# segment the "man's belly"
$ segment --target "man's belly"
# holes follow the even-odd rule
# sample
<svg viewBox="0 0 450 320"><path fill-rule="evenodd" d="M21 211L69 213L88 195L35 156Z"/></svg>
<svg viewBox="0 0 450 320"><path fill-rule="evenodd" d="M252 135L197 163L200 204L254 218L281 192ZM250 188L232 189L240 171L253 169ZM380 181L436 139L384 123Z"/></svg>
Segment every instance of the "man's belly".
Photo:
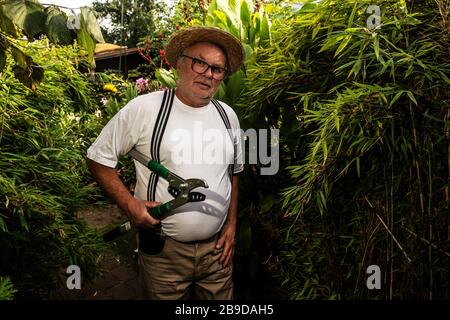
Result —
<svg viewBox="0 0 450 320"><path fill-rule="evenodd" d="M225 218L222 213L218 216L213 213L215 209L211 209L211 213L207 213L196 211L186 211L178 213L175 213L163 219L161 223L164 234L178 241L185 242L204 240L210 238L214 235L219 232L223 224Z"/></svg>

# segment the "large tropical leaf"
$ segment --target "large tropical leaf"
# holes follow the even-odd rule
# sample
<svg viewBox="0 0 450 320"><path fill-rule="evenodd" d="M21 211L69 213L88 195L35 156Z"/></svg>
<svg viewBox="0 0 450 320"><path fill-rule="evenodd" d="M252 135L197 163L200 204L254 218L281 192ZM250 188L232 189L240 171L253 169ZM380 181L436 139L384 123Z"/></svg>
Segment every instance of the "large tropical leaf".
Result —
<svg viewBox="0 0 450 320"><path fill-rule="evenodd" d="M89 33L96 42L104 43L105 42L102 34L100 26L93 12L90 8L86 7L83 7L80 9L81 13L81 18L84 22L86 27L87 32Z"/></svg>
<svg viewBox="0 0 450 320"><path fill-rule="evenodd" d="M64 45L68 45L72 43L72 36L70 31L67 26L67 16L56 7L54 6L50 6L45 9L47 15L45 23L46 31L48 37L52 42Z"/></svg>
<svg viewBox="0 0 450 320"><path fill-rule="evenodd" d="M175 88L176 86L176 81L177 75L175 69L171 69L170 71L165 70L167 69L159 68L161 69L156 69L155 74L156 78L164 85L168 88Z"/></svg>
<svg viewBox="0 0 450 320"><path fill-rule="evenodd" d="M0 4L0 30L4 32L13 37L16 37L16 29L11 19L5 15L3 11L3 8Z"/></svg>
<svg viewBox="0 0 450 320"><path fill-rule="evenodd" d="M35 91L42 80L44 75L44 69L35 63L32 58L16 47L12 45L11 52L16 64L13 69L14 74L19 81L26 86L32 90Z"/></svg>
<svg viewBox="0 0 450 320"><path fill-rule="evenodd" d="M92 64L94 63L95 42L91 35L87 30L84 24L85 24L84 20L82 18L81 20L81 27L78 31L77 35L77 39L79 46L85 50L87 54L89 63Z"/></svg>
<svg viewBox="0 0 450 320"><path fill-rule="evenodd" d="M32 90L35 91L42 80L44 76L44 69L38 65L31 62L30 65L25 68L20 67L16 65L13 69L15 77L23 84Z"/></svg>
<svg viewBox="0 0 450 320"><path fill-rule="evenodd" d="M37 1L31 0L6 0L1 4L4 15L12 21L20 28L24 30L24 32L27 36L31 38L45 30L45 14L42 6Z"/></svg>

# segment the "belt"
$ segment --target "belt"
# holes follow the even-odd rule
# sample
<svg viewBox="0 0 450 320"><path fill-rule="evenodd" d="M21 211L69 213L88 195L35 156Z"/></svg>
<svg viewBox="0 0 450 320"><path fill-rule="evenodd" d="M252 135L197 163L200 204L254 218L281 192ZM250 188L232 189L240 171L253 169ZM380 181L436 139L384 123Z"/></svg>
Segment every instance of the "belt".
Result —
<svg viewBox="0 0 450 320"><path fill-rule="evenodd" d="M165 235L165 236L170 238L174 241L179 242L177 243L190 244L198 244L209 243L218 239L219 233L217 233L215 234L209 238L201 240L185 241L179 241L169 236Z"/></svg>

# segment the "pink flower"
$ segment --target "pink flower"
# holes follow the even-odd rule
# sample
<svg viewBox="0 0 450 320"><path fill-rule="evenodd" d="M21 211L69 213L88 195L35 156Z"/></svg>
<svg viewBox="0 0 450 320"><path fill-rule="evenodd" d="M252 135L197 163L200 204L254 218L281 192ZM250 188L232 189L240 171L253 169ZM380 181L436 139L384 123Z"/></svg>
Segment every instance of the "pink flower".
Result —
<svg viewBox="0 0 450 320"><path fill-rule="evenodd" d="M137 79L135 83L137 90L139 94L146 92L148 89L149 82L148 79L145 79L141 77L142 78Z"/></svg>

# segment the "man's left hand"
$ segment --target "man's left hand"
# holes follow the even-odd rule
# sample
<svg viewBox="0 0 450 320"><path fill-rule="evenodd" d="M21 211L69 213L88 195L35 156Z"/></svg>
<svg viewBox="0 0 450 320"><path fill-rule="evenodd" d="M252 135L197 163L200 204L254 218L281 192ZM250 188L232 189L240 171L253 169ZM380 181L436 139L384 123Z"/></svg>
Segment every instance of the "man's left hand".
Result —
<svg viewBox="0 0 450 320"><path fill-rule="evenodd" d="M223 227L221 233L220 237L216 244L216 249L224 248L219 258L219 262L225 267L227 267L231 265L233 259L235 242L236 227L236 223L234 222L227 221Z"/></svg>

